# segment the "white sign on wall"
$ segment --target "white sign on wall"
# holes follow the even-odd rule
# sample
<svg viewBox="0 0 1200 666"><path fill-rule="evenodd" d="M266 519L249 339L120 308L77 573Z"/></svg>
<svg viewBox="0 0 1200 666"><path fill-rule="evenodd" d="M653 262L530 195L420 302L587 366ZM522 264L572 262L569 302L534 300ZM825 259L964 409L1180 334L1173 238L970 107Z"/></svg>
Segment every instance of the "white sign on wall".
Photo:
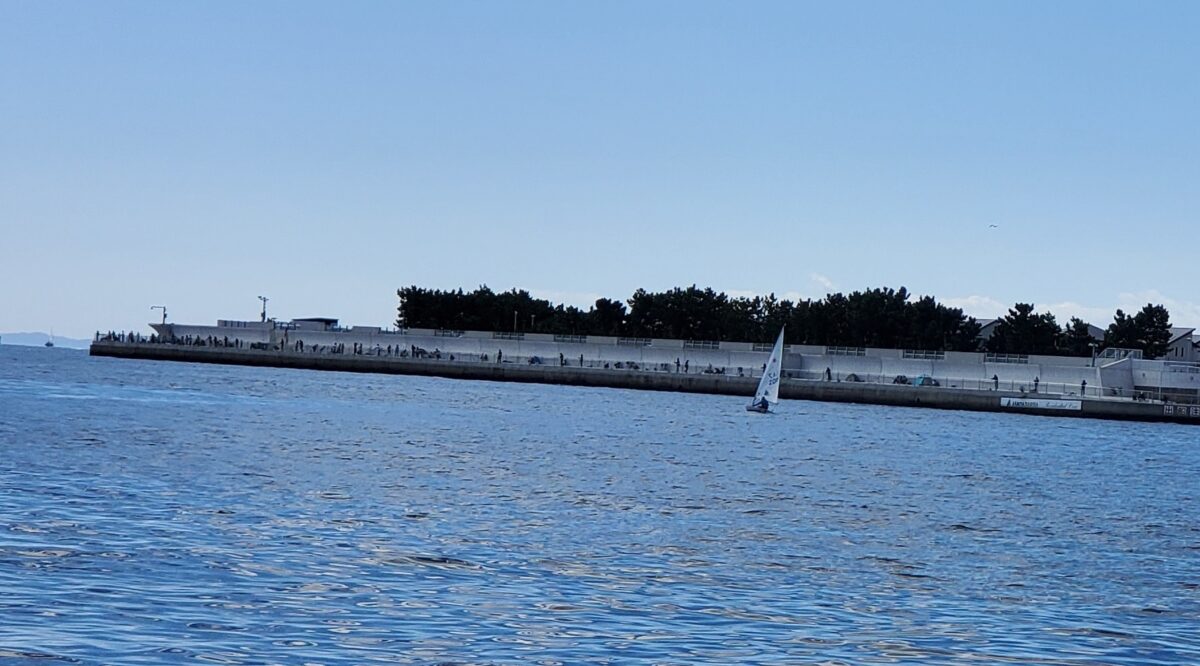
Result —
<svg viewBox="0 0 1200 666"><path fill-rule="evenodd" d="M1187 406L1181 405L1177 406L1173 405L1164 405L1163 410L1165 416L1179 416L1200 417L1200 406Z"/></svg>
<svg viewBox="0 0 1200 666"><path fill-rule="evenodd" d="M1023 398L1001 397L1000 402L1001 407L1031 409L1056 410L1081 411L1081 400L1075 400L1043 399L1037 398Z"/></svg>

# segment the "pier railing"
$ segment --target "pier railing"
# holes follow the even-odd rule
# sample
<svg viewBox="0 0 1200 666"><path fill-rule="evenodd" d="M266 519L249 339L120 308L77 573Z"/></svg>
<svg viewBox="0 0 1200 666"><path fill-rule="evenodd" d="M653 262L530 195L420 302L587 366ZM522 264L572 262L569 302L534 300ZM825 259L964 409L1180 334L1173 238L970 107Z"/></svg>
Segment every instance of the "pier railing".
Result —
<svg viewBox="0 0 1200 666"><path fill-rule="evenodd" d="M719 341L697 340L685 340L683 343L683 349L690 349L715 350L720 349L721 344Z"/></svg>
<svg viewBox="0 0 1200 666"><path fill-rule="evenodd" d="M629 337L619 337L617 340L617 346L650 346L652 342L651 338Z"/></svg>
<svg viewBox="0 0 1200 666"><path fill-rule="evenodd" d="M855 356L857 357L866 356L866 348L862 347L830 346L826 346L825 351L826 355L833 356Z"/></svg>
<svg viewBox="0 0 1200 666"><path fill-rule="evenodd" d="M919 350L906 349L902 351L902 358L910 360L945 360L945 351Z"/></svg>
<svg viewBox="0 0 1200 666"><path fill-rule="evenodd" d="M751 347L751 351L758 352L772 352L774 347L774 342L754 342ZM792 345L786 344L785 343L784 348L785 353L790 353L792 349Z"/></svg>
<svg viewBox="0 0 1200 666"><path fill-rule="evenodd" d="M1020 354L1011 354L987 353L985 356L985 363L1029 364L1029 356Z"/></svg>
<svg viewBox="0 0 1200 666"><path fill-rule="evenodd" d="M164 344L238 352L307 355L353 355L371 357L387 362L403 362L413 358L459 363L465 362L542 365L634 372L696 374L758 379L762 371L761 366L726 366L632 360L601 360L576 357L447 352L438 350L431 351L409 345L305 345L300 349L300 343L250 343L238 340L177 339L173 341L132 333L95 333L96 343L137 345ZM791 381L878 384L900 386L920 390L932 387L1023 395L1033 397L1070 399L1075 398L1152 402L1187 408L1186 416L1193 407L1200 410L1200 398L1194 390L1157 387L1134 390L1117 387L1098 386L1098 382L1062 382L953 377L937 375L921 375L910 377L902 375L852 372L831 372L827 375L825 370L784 368L784 378ZM1165 367L1168 373L1200 373L1200 364L1175 362ZM498 337L522 334L498 333Z"/></svg>

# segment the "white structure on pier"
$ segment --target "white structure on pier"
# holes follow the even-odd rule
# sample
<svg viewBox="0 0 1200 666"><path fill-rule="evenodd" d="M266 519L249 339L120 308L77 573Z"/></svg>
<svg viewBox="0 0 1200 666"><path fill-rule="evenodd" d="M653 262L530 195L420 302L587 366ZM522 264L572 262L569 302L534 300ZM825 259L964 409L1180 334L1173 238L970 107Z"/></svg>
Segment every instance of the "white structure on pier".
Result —
<svg viewBox="0 0 1200 666"><path fill-rule="evenodd" d="M343 327L334 318L312 317L283 322L219 320L216 325L151 324L160 338L184 343L251 346L295 352L318 353L342 350L370 355L426 353L468 361L536 362L595 367L625 367L664 372L719 372L732 375L757 376L769 353L770 343L730 342L421 329L389 330L368 326ZM1001 355L982 353L796 345L787 346L783 363L786 377L817 380L892 383L902 376L912 382L923 375L943 386L984 390L994 389L1126 399L1141 395L1193 403L1200 399L1200 363L1196 363L1200 349L1191 329L1181 329L1172 339L1167 359L1145 360L1134 354L1103 358Z"/></svg>

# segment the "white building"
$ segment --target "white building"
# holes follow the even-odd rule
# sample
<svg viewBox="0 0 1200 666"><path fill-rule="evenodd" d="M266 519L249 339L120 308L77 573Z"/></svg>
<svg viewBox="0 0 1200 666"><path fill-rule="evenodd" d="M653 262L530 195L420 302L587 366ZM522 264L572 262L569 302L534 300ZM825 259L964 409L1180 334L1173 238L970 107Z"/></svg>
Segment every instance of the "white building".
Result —
<svg viewBox="0 0 1200 666"><path fill-rule="evenodd" d="M1171 361L1194 362L1200 359L1197 353L1200 341L1196 341L1195 328L1171 327L1171 337L1168 344L1167 352L1162 359Z"/></svg>

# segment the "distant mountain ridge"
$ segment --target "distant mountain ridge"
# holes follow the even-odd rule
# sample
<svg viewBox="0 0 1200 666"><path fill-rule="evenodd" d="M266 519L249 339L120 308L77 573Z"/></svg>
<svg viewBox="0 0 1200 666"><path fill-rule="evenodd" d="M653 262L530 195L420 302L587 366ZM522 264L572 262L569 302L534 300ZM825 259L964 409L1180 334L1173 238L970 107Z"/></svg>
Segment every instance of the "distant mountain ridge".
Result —
<svg viewBox="0 0 1200 666"><path fill-rule="evenodd" d="M0 336L0 344L22 346L43 346L46 341L51 339L50 333L42 332L2 332ZM61 347L75 349L86 349L90 346L91 340L54 336L53 341L56 347Z"/></svg>

